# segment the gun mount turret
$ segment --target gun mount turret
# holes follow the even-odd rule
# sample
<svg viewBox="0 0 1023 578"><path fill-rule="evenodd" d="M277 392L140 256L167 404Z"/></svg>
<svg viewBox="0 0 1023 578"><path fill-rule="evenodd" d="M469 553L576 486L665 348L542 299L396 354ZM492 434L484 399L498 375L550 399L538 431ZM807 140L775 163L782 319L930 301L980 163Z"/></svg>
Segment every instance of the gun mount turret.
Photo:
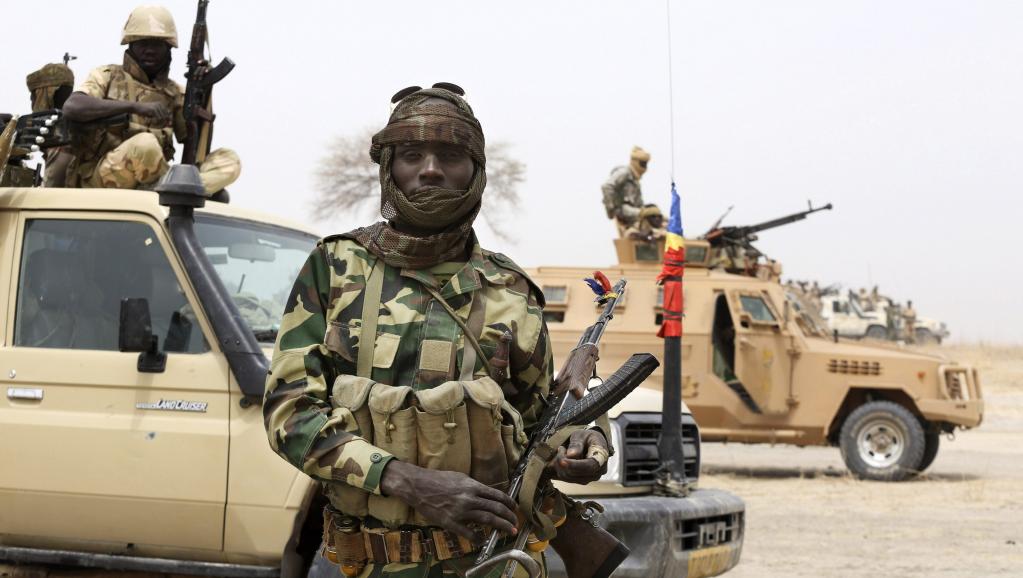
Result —
<svg viewBox="0 0 1023 578"><path fill-rule="evenodd" d="M755 276L760 265L760 258L767 256L754 246L760 232L790 224L805 219L808 215L821 211L834 209L831 203L815 208L808 200L808 210L795 213L774 219L751 225L737 226L720 226L723 216L700 238L708 242L712 253L711 266L723 267L727 271L731 273Z"/></svg>

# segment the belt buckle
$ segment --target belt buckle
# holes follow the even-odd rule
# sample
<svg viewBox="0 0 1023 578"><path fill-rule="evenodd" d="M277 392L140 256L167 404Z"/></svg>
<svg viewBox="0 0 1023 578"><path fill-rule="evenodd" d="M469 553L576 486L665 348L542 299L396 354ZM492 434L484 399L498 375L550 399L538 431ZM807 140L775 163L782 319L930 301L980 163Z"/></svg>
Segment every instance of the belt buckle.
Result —
<svg viewBox="0 0 1023 578"><path fill-rule="evenodd" d="M413 563L412 556L412 545L413 531L407 530L399 530L399 562L403 564Z"/></svg>
<svg viewBox="0 0 1023 578"><path fill-rule="evenodd" d="M435 545L430 532L426 527L418 530L420 537L421 545L424 555L428 555L435 559L438 557Z"/></svg>

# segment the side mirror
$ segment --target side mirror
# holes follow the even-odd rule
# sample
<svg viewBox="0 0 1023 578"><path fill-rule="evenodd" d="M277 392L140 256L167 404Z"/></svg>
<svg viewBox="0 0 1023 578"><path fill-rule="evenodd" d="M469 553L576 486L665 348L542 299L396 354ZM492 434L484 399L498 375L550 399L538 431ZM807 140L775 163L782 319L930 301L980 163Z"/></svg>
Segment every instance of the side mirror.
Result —
<svg viewBox="0 0 1023 578"><path fill-rule="evenodd" d="M167 355L159 350L157 336L153 334L149 306L146 298L126 298L121 300L119 331L119 350L123 352L140 352L137 365L137 371L145 373L161 373L165 371Z"/></svg>

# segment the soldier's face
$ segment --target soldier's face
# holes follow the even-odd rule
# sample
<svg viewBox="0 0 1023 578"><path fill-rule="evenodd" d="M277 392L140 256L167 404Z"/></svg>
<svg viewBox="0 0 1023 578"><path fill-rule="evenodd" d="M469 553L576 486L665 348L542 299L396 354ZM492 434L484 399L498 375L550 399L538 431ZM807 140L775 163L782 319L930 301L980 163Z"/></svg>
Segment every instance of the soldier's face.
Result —
<svg viewBox="0 0 1023 578"><path fill-rule="evenodd" d="M417 191L427 187L437 187L455 190L467 190L474 174L474 164L468 153L463 147L437 142L415 142L396 146L392 169L392 178L399 189L411 199Z"/></svg>
<svg viewBox="0 0 1023 578"><path fill-rule="evenodd" d="M169 64L171 47L167 42L159 39L142 39L129 43L129 49L133 57L143 69L151 76L160 71Z"/></svg>

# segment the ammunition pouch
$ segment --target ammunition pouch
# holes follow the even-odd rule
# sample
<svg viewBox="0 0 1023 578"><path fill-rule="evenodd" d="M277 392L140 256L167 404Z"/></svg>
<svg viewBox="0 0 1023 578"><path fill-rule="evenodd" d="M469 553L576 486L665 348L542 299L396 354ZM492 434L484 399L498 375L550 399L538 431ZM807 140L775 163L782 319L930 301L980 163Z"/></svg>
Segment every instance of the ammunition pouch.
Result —
<svg viewBox="0 0 1023 578"><path fill-rule="evenodd" d="M331 395L333 409L331 414L346 430L364 438L403 461L429 469L460 472L488 485L503 489L528 440L525 434L521 415L505 400L500 387L489 376L467 381L449 381L430 389L414 391L409 386L394 386L351 375L340 375L334 382ZM428 521L396 498L377 495L343 483L327 484L327 494L333 506L345 514L358 517L373 516L389 528L396 528L405 524L428 525Z"/></svg>

